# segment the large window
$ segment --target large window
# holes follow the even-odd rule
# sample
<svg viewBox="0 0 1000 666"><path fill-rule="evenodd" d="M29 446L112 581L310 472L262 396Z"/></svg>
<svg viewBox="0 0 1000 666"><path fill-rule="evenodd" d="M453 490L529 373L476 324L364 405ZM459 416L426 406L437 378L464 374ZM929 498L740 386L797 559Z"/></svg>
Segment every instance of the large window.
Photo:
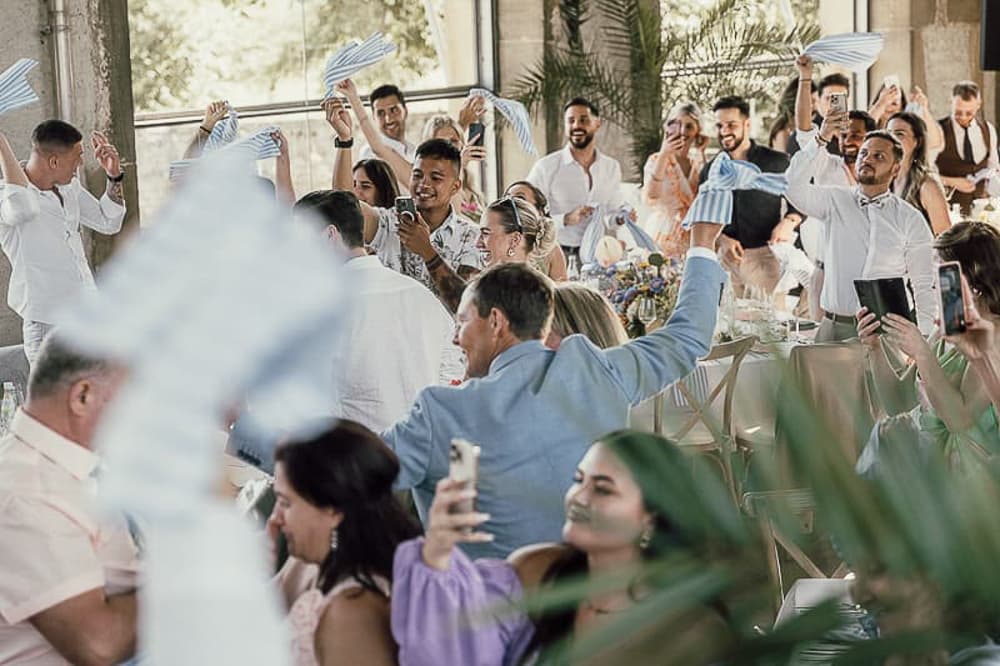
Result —
<svg viewBox="0 0 1000 666"><path fill-rule="evenodd" d="M470 86L491 85L493 61L481 35L491 36L489 0L365 0L356 3L327 0L129 0L129 11L136 121L136 147L141 211L146 219L157 210L169 191L168 164L180 158L198 127L206 103L225 98L241 112L241 135L271 124L279 125L289 138L294 182L298 193L329 186L333 161L332 134L317 106L323 95L323 69L328 56L346 43L381 30L398 50L380 63L360 72L355 80L363 94L380 83L393 82L407 92L410 112L407 130L409 141L419 141L426 117L439 112L455 115ZM271 175L273 164L261 162L262 175ZM358 130L358 146L364 142Z"/></svg>

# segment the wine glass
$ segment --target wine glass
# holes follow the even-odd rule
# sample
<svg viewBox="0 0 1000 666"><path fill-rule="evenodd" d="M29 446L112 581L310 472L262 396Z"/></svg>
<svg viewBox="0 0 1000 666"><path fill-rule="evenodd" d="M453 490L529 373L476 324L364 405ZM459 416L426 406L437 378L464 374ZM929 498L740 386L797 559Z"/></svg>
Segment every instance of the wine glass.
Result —
<svg viewBox="0 0 1000 666"><path fill-rule="evenodd" d="M636 317L643 325L645 329L656 320L657 316L655 299L649 296L644 296L639 299L637 306Z"/></svg>
<svg viewBox="0 0 1000 666"><path fill-rule="evenodd" d="M580 261L579 256L570 253L567 257L567 279L571 281L578 281L580 278Z"/></svg>

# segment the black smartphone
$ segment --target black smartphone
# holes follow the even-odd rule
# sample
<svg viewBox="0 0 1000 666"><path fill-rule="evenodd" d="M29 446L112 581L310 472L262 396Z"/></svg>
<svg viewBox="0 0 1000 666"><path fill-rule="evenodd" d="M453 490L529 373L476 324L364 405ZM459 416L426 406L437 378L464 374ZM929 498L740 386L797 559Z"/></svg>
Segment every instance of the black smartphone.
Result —
<svg viewBox="0 0 1000 666"><path fill-rule="evenodd" d="M485 124L478 122L471 122L468 127L468 141L470 145L480 147L484 145L485 133Z"/></svg>
<svg viewBox="0 0 1000 666"><path fill-rule="evenodd" d="M961 279L961 265L957 262L947 262L939 265L938 272L942 324L946 335L951 335L966 332L966 320Z"/></svg>
<svg viewBox="0 0 1000 666"><path fill-rule="evenodd" d="M395 208L397 215L401 217L405 214L409 214L411 220L415 220L417 212L416 210L414 201L412 197L396 197L395 202Z"/></svg>

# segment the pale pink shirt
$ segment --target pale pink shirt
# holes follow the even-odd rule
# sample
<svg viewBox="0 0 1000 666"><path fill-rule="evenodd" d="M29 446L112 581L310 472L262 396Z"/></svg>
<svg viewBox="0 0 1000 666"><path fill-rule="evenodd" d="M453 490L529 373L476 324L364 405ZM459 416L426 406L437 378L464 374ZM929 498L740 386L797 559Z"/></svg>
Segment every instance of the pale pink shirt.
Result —
<svg viewBox="0 0 1000 666"><path fill-rule="evenodd" d="M29 618L62 602L96 588L104 588L109 595L134 589L139 555L123 520L110 522L99 515L95 502L93 474L100 460L96 454L58 434L20 410L12 420L10 431L0 442L0 664L62 665L67 663L31 624Z"/></svg>

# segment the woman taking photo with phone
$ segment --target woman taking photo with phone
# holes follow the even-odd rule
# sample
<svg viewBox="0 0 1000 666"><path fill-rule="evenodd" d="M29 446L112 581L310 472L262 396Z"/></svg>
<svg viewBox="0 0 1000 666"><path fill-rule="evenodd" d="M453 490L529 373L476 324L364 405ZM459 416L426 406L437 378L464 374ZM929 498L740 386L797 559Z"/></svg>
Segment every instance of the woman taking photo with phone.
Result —
<svg viewBox="0 0 1000 666"><path fill-rule="evenodd" d="M701 133L701 111L694 103L681 103L671 110L663 126L664 134L659 152L653 154L648 158L644 170L643 200L652 209L646 229L655 240L666 257L682 257L688 248L689 234L681 228L681 223L697 193L700 170L705 162L704 152L707 145L707 137Z"/></svg>
<svg viewBox="0 0 1000 666"><path fill-rule="evenodd" d="M711 474L694 478L691 459L669 441L650 433L622 430L601 438L583 457L565 497L566 518L560 544L539 544L522 548L505 559L470 560L457 545L490 541L491 536L476 529L489 517L474 511L455 513L455 504L471 499L476 492L448 479L441 481L429 513L426 537L402 543L395 557L392 617L393 633L400 646L400 661L409 665L562 663L580 639L633 611L636 618L661 589L656 580L642 574L641 564L671 555L708 559L743 524L722 483ZM657 637L656 650L661 663L711 663L704 651L725 646L730 635L719 601L690 610L689 631L666 644ZM615 580L619 583L583 592L580 602L532 614L504 606L568 580Z"/></svg>
<svg viewBox="0 0 1000 666"><path fill-rule="evenodd" d="M943 456L949 467L957 471L968 471L1000 452L997 414L978 373L969 371L969 360L960 349L947 343L938 332L925 341L916 325L904 318L890 313L880 322L864 308L858 312L858 333L865 350L878 404L890 416L877 423L858 462L858 470L864 474L878 475L879 448L893 442L917 446L921 455ZM940 263L958 262L971 290L977 311L994 322L1000 321L1000 232L983 222L962 222L942 233L934 242ZM949 313L956 305L942 303L942 311Z"/></svg>

